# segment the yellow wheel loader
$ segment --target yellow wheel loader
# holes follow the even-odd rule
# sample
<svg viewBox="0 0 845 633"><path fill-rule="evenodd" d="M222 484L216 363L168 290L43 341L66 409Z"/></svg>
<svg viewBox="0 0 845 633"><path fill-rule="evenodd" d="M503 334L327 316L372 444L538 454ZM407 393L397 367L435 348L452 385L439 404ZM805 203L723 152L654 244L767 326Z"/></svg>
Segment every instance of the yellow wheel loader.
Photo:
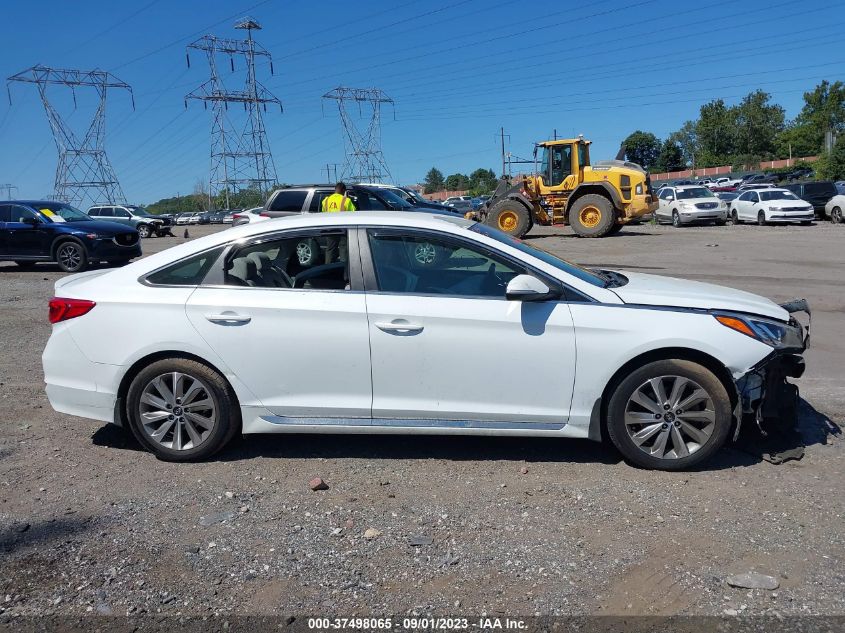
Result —
<svg viewBox="0 0 845 633"><path fill-rule="evenodd" d="M616 232L624 225L657 209L658 204L646 171L637 164L619 159L590 164L590 142L581 137L574 139L562 139L545 141L535 145L535 166L540 153L539 164L534 175L523 176L514 183L503 177L493 196L472 217L518 238L522 237L535 225L570 225L576 234L583 237L602 237Z"/></svg>

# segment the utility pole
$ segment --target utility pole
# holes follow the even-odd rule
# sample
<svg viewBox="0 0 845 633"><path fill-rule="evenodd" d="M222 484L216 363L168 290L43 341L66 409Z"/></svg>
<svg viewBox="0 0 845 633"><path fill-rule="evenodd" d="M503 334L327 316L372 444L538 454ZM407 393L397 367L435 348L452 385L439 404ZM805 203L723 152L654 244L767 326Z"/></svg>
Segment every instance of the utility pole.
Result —
<svg viewBox="0 0 845 633"><path fill-rule="evenodd" d="M126 202L123 192L105 152L105 113L107 90L111 88L124 89L130 93L134 110L134 99L131 87L110 73L98 70L85 71L72 69L59 69L36 65L6 79L11 103L10 83L15 82L32 83L36 85L52 131L59 156L54 185L53 199L79 206L104 202L113 204ZM76 106L76 90L83 87L95 89L99 97L99 104L82 139L78 138L66 121L49 101L47 93L47 86L59 86L70 89Z"/></svg>
<svg viewBox="0 0 845 633"><path fill-rule="evenodd" d="M277 176L261 113L267 111L267 104L276 104L283 113L281 101L270 93L256 78L255 57L271 58L270 53L257 44L252 36L252 31L262 29L258 22L250 18L243 18L233 28L247 30L247 40L223 39L208 34L189 44L187 48L203 51L206 55L211 74L211 78L185 97L185 108L189 99L202 101L207 109L209 101L213 111L209 189L208 193L210 209L212 198L224 192L226 208L230 208L230 193L243 188L255 188L264 196L277 183ZM220 55L228 55L231 72L235 70L235 57L243 57L246 65L246 78L243 90L227 90L216 65ZM244 127L236 126L229 114L229 103L242 104L247 116ZM274 68L270 60L271 75ZM190 56L186 57L190 68Z"/></svg>
<svg viewBox="0 0 845 633"><path fill-rule="evenodd" d="M324 170L326 174L326 183L334 183L338 182L337 173L338 163L327 163ZM332 173L335 176L332 179Z"/></svg>
<svg viewBox="0 0 845 633"><path fill-rule="evenodd" d="M336 101L344 133L345 161L341 173L341 178L359 182L368 182L379 183L392 179L385 161L381 145L380 114L382 104L394 105L394 101L381 90L376 88L364 89L360 88L338 87L323 95L323 99ZM356 124L349 111L349 104L358 104L359 118L363 117L365 107L369 107L369 122L366 128Z"/></svg>
<svg viewBox="0 0 845 633"><path fill-rule="evenodd" d="M502 164L502 177L509 175L506 171L506 167L507 157L505 147L505 140L506 136L510 141L510 135L506 135L502 126L500 129L501 152Z"/></svg>
<svg viewBox="0 0 845 633"><path fill-rule="evenodd" d="M18 187L12 184L0 184L0 191L6 191L5 197L0 198L1 199L9 200L13 199L12 190L18 190Z"/></svg>

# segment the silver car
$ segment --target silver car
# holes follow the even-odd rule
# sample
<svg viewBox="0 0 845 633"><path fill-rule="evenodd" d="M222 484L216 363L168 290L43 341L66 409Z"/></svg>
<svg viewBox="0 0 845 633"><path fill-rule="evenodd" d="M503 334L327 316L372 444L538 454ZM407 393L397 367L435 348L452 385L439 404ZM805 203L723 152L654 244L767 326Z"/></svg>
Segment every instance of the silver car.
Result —
<svg viewBox="0 0 845 633"><path fill-rule="evenodd" d="M712 222L718 225L724 225L727 219L728 209L725 203L706 187L698 185L688 185L686 186L671 186L660 189L658 196L659 206L654 215L658 223L671 222L676 228L687 224Z"/></svg>

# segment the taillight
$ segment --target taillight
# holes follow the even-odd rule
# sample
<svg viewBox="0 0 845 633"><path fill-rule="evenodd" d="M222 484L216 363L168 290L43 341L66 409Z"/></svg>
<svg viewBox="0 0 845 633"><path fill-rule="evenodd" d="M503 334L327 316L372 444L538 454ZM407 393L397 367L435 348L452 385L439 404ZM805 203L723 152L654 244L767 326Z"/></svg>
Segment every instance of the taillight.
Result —
<svg viewBox="0 0 845 633"><path fill-rule="evenodd" d="M270 217L268 213L264 212L260 213L259 214L260 217L264 217L268 218Z"/></svg>
<svg viewBox="0 0 845 633"><path fill-rule="evenodd" d="M49 301L49 321L53 324L87 314L97 304L93 301L78 299L73 299L54 297Z"/></svg>
<svg viewBox="0 0 845 633"><path fill-rule="evenodd" d="M233 219L239 219L243 217L245 217L241 214L233 214Z"/></svg>

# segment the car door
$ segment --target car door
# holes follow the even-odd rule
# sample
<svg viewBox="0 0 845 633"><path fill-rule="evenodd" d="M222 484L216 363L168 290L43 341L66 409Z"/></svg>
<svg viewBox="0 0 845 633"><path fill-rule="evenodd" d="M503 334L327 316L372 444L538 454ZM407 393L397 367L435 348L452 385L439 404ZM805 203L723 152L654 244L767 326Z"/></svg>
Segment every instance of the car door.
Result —
<svg viewBox="0 0 845 633"><path fill-rule="evenodd" d="M740 219L747 221L756 221L757 217L759 198L757 191L753 190L748 191L742 207L743 211L742 215L740 215Z"/></svg>
<svg viewBox="0 0 845 633"><path fill-rule="evenodd" d="M568 418L575 370L575 341L571 314L565 302L510 302L504 297L507 282L526 268L489 248L447 234L409 229L371 228L359 232L367 299L371 351L374 425L381 419L422 419L435 426L507 426L532 423L544 428L561 428Z"/></svg>
<svg viewBox="0 0 845 633"><path fill-rule="evenodd" d="M732 202L732 208L736 213L738 220L746 220L748 211L747 207L749 206L749 196L752 191L744 191Z"/></svg>
<svg viewBox="0 0 845 633"><path fill-rule="evenodd" d="M670 206L674 200L674 189L669 188L665 188L660 192L659 199L659 205L656 214L661 219L666 219L671 218L671 213Z"/></svg>
<svg viewBox="0 0 845 633"><path fill-rule="evenodd" d="M234 245L214 284L199 286L185 305L188 318L210 347L273 414L285 417L361 418L369 424L372 396L368 323L357 248L348 248L347 230L284 231ZM297 255L301 244L318 244L321 256L303 265Z"/></svg>
<svg viewBox="0 0 845 633"><path fill-rule="evenodd" d="M49 255L48 247L45 243L48 239L50 234L46 220L30 209L21 205L9 204L9 221L5 223L6 241L6 248L10 256L32 257Z"/></svg>
<svg viewBox="0 0 845 633"><path fill-rule="evenodd" d="M113 207L113 218L110 218L110 220L129 226L134 226L135 222L132 216L129 211L121 207Z"/></svg>

